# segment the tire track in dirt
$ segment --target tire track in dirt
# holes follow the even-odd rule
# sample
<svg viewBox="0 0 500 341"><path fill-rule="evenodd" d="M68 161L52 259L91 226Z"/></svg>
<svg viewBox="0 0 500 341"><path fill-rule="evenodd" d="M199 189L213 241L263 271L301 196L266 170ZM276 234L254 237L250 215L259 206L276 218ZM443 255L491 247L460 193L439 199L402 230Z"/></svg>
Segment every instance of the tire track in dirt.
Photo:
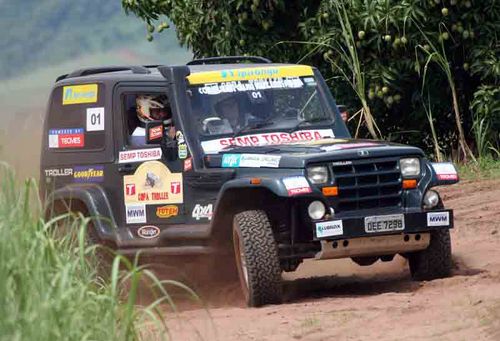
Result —
<svg viewBox="0 0 500 341"><path fill-rule="evenodd" d="M237 285L225 286L200 287L201 295L207 299L208 312L193 305L181 303L183 310L178 317L166 317L174 340L329 340L333 339L362 340L370 339L395 340L499 340L500 335L500 227L498 220L500 211L500 180L490 180L479 182L465 182L449 188L440 189L446 206L455 210L455 227L452 231L452 243L455 266L453 277L420 283L411 281L406 260L398 256L390 263L378 262L370 267L359 267L349 260L307 261L301 265L296 273L285 274L285 304L255 309L244 308Z"/></svg>

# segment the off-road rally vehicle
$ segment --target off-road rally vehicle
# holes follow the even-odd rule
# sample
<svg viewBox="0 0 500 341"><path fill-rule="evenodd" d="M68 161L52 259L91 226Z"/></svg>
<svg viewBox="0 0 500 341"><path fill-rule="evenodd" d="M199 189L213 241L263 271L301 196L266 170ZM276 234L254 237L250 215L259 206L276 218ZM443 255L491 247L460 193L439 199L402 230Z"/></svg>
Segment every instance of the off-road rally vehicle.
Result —
<svg viewBox="0 0 500 341"><path fill-rule="evenodd" d="M92 218L90 233L96 241L113 247L123 254L133 255L139 251L152 255L216 257L220 250L231 251L248 306L279 303L282 292L281 273L294 271L304 259L350 258L359 265L370 265L379 260L390 261L397 253L407 258L413 280L427 280L449 275L451 267L451 249L449 229L453 227L453 211L445 208L434 187L458 182L457 169L450 163L431 163L420 148L380 141L352 139L326 83L316 68L304 65L276 64L262 57L235 57L201 58L180 66L120 66L81 69L58 77L51 94L44 126L41 160L41 195L53 212L76 211ZM214 265L213 277L221 270Z"/></svg>

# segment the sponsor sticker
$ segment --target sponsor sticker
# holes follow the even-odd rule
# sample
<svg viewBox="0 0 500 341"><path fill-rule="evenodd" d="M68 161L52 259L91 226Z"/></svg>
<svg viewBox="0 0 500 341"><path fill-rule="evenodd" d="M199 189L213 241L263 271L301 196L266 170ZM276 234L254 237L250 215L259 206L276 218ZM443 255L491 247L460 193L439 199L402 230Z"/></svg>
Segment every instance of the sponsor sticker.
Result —
<svg viewBox="0 0 500 341"><path fill-rule="evenodd" d="M100 165L95 166L75 166L73 172L73 178L75 182L84 183L89 183L102 182L104 179L104 166Z"/></svg>
<svg viewBox="0 0 500 341"><path fill-rule="evenodd" d="M291 196L308 193L312 192L311 186L310 188L309 183L307 180L304 176L293 176L295 177L291 177L283 178L282 180L288 192L288 195Z"/></svg>
<svg viewBox="0 0 500 341"><path fill-rule="evenodd" d="M343 225L342 220L334 220L336 221L331 221L316 223L316 234L317 238L329 237L334 236L338 236L343 235Z"/></svg>
<svg viewBox="0 0 500 341"><path fill-rule="evenodd" d="M154 140L161 139L161 138L163 134L163 126L159 125L160 126L153 127L149 129L149 140Z"/></svg>
<svg viewBox="0 0 500 341"><path fill-rule="evenodd" d="M433 168L436 173L438 180L458 180L458 174L456 170L454 165L451 163L431 163L431 164Z"/></svg>
<svg viewBox="0 0 500 341"><path fill-rule="evenodd" d="M305 85L299 77L290 77L286 78L273 78L243 81L234 81L219 83L214 83L206 84L202 87L198 88L199 94L210 95L217 95L223 93L229 93L253 91L257 91L271 89L294 89L301 88Z"/></svg>
<svg viewBox="0 0 500 341"><path fill-rule="evenodd" d="M156 212L157 217L162 218L168 218L179 215L178 214L178 210L179 212L178 206L172 205L167 205L165 206L157 207Z"/></svg>
<svg viewBox="0 0 500 341"><path fill-rule="evenodd" d="M176 135L176 139L179 144L181 144L185 143L184 135L183 135L182 131L177 131L175 135Z"/></svg>
<svg viewBox="0 0 500 341"><path fill-rule="evenodd" d="M213 204L209 204L205 205L197 204L193 209L192 213L192 217L196 219L196 220L205 219L211 220L212 219L213 211Z"/></svg>
<svg viewBox="0 0 500 341"><path fill-rule="evenodd" d="M67 129L49 129L49 148L84 148L84 128L69 128Z"/></svg>
<svg viewBox="0 0 500 341"><path fill-rule="evenodd" d="M281 156L276 155L258 154L224 154L222 160L222 167L227 168L245 167L256 168L264 167L275 168L279 167Z"/></svg>
<svg viewBox="0 0 500 341"><path fill-rule="evenodd" d="M314 130L302 130L290 133L286 132L274 132L239 136L210 140L200 142L205 153L210 154L217 153L223 149L230 146L260 146L285 144L311 142L327 138L333 138L334 136L332 129L318 129Z"/></svg>
<svg viewBox="0 0 500 341"><path fill-rule="evenodd" d="M138 229L137 232L138 236L145 239L153 239L159 236L160 232L160 230L158 227L150 225L146 225L148 226L143 226Z"/></svg>
<svg viewBox="0 0 500 341"><path fill-rule="evenodd" d="M427 215L427 226L449 226L450 224L449 216L449 212L428 212Z"/></svg>
<svg viewBox="0 0 500 341"><path fill-rule="evenodd" d="M133 175L124 176L124 195L126 204L133 204L137 203L144 204L177 204L183 202L183 194L182 173L171 173L169 169L162 163L158 161L150 161L142 164L138 167Z"/></svg>
<svg viewBox="0 0 500 341"><path fill-rule="evenodd" d="M119 153L119 163L126 163L139 162L155 160L161 159L162 155L161 148L152 148L148 149L139 149L133 150L123 151Z"/></svg>
<svg viewBox="0 0 500 341"><path fill-rule="evenodd" d="M186 159L188 155L188 152L187 145L184 143L180 144L178 144L178 156L180 160Z"/></svg>
<svg viewBox="0 0 500 341"><path fill-rule="evenodd" d="M292 65L279 67L274 66L270 67L266 67L244 68L202 72L193 73L187 77L188 80L191 85L196 84L225 82L236 81L260 79L268 79L286 77L290 77L313 76L313 72L311 66L299 65Z"/></svg>
<svg viewBox="0 0 500 341"><path fill-rule="evenodd" d="M45 169L45 176L50 177L64 177L73 175L73 169L71 168L60 168L56 169Z"/></svg>
<svg viewBox="0 0 500 341"><path fill-rule="evenodd" d="M86 130L90 132L91 131L103 131L104 129L104 107L98 107L96 108L87 108L86 111Z"/></svg>
<svg viewBox="0 0 500 341"><path fill-rule="evenodd" d="M98 84L88 84L84 85L64 86L63 89L63 95L62 104L65 105L74 104L89 103L93 103L97 102L98 90Z"/></svg>
<svg viewBox="0 0 500 341"><path fill-rule="evenodd" d="M370 142L363 142L361 143L345 143L337 144L321 147L322 150L327 151L339 150L348 149L358 148L375 146L379 146L381 144Z"/></svg>
<svg viewBox="0 0 500 341"><path fill-rule="evenodd" d="M136 194L136 185L132 183L133 184L126 184L124 185L125 191L125 195L128 196L132 196Z"/></svg>
<svg viewBox="0 0 500 341"><path fill-rule="evenodd" d="M191 158L187 158L184 162L184 172L186 172L192 170L192 158L190 157Z"/></svg>
<svg viewBox="0 0 500 341"><path fill-rule="evenodd" d="M135 224L146 223L147 219L146 212L146 206L143 204L134 204L130 205L126 205L126 223L129 224Z"/></svg>

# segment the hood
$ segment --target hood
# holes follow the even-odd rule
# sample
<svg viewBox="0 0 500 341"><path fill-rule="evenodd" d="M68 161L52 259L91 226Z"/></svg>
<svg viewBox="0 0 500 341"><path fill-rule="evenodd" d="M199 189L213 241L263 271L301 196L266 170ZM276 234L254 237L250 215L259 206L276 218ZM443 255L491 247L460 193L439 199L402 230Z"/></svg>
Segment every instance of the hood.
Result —
<svg viewBox="0 0 500 341"><path fill-rule="evenodd" d="M307 164L324 162L329 161L352 161L360 159L386 157L409 156L424 156L423 151L416 147L376 140L354 139L323 139L306 143L273 145L269 146L234 146L228 147L222 150L217 154L208 156L209 167L237 168L250 167L289 168L304 168Z"/></svg>

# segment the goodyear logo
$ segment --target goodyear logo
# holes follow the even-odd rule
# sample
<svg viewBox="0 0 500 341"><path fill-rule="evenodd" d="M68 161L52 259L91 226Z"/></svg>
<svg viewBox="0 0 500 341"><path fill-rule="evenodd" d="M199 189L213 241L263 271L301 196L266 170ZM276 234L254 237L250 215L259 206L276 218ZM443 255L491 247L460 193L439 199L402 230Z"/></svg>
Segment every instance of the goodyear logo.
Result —
<svg viewBox="0 0 500 341"><path fill-rule="evenodd" d="M98 88L98 84L85 84L87 85L63 86L63 95L62 104L65 105L71 104L92 103L97 103Z"/></svg>
<svg viewBox="0 0 500 341"><path fill-rule="evenodd" d="M160 218L167 218L175 216L179 215L178 214L178 207L174 205L165 205L167 206L158 207L156 211L156 215Z"/></svg>
<svg viewBox="0 0 500 341"><path fill-rule="evenodd" d="M104 178L104 166L80 166L78 167L74 167L73 173L73 177L75 182L87 183L102 182Z"/></svg>
<svg viewBox="0 0 500 341"><path fill-rule="evenodd" d="M248 68L230 69L218 71L197 72L190 75L187 78L191 85L198 84L203 84L219 82L242 81L250 80L289 77L294 77L313 76L313 71L310 66L302 65L288 65L286 66L262 67L254 68L250 67Z"/></svg>

